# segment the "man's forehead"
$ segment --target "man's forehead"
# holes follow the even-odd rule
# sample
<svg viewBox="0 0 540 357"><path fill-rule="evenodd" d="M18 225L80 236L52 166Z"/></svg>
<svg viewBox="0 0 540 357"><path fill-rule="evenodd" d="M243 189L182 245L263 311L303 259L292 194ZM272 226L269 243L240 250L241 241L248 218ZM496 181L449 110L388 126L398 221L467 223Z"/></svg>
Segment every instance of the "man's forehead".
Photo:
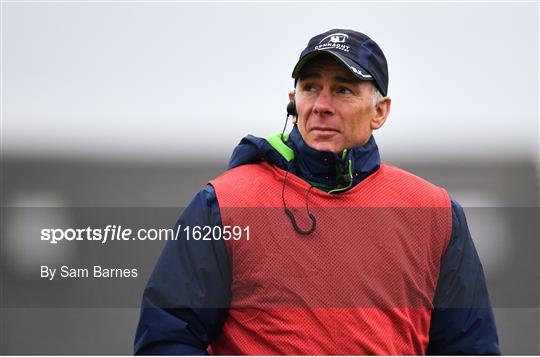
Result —
<svg viewBox="0 0 540 357"><path fill-rule="evenodd" d="M320 55L315 57L305 64L301 70L298 77L299 80L304 80L310 78L320 78L327 74L331 74L336 79L343 82L354 83L362 82L358 78L351 73L346 66L336 59L328 55Z"/></svg>

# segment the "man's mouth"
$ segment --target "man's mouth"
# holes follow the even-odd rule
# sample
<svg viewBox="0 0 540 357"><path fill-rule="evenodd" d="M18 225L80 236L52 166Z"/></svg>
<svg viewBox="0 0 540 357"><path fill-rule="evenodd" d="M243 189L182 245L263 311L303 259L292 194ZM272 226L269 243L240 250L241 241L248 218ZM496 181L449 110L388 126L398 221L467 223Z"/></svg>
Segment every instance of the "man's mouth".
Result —
<svg viewBox="0 0 540 357"><path fill-rule="evenodd" d="M323 134L327 134L339 132L337 129L335 129L327 127L315 126L317 127L312 127L310 131L315 132Z"/></svg>

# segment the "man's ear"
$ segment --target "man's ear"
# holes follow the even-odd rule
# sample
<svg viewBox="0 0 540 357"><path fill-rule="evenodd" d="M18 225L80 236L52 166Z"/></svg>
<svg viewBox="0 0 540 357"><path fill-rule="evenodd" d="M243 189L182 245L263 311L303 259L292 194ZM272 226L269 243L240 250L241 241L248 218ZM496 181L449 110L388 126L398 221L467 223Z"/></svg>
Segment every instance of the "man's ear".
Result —
<svg viewBox="0 0 540 357"><path fill-rule="evenodd" d="M391 105L391 97L385 97L374 107L374 117L372 118L371 125L372 130L379 129L385 123L390 111Z"/></svg>
<svg viewBox="0 0 540 357"><path fill-rule="evenodd" d="M295 97L294 98L295 94L295 91L293 91L295 90L291 91L288 93L289 99L289 101L293 101Z"/></svg>
<svg viewBox="0 0 540 357"><path fill-rule="evenodd" d="M293 90L288 93L289 98L289 102L295 101L295 91ZM292 122L293 124L297 124L298 120L298 116L296 114L294 117L293 115Z"/></svg>

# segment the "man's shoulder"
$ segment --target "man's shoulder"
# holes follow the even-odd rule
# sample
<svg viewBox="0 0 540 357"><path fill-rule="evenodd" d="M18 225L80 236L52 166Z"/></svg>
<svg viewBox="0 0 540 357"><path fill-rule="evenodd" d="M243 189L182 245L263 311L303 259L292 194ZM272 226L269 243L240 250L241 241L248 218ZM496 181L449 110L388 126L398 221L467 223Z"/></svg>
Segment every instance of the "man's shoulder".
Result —
<svg viewBox="0 0 540 357"><path fill-rule="evenodd" d="M427 180L408 171L388 163L382 163L378 171L377 186L381 187L385 187L399 197L408 197L417 201L418 205L439 206L450 206L450 198L448 192L443 188Z"/></svg>
<svg viewBox="0 0 540 357"><path fill-rule="evenodd" d="M233 192L239 192L241 191L244 196L249 194L251 192L257 192L260 188L268 185L268 183L275 180L278 168L271 164L265 161L261 161L256 163L250 163L241 165L228 170L224 172L209 182L216 190L222 192L226 191Z"/></svg>
<svg viewBox="0 0 540 357"><path fill-rule="evenodd" d="M210 182L223 182L230 181L235 182L254 179L263 175L268 174L272 171L273 165L265 161L261 161L254 163L249 163L243 164L227 170L220 174L214 179Z"/></svg>
<svg viewBox="0 0 540 357"><path fill-rule="evenodd" d="M415 185L420 187L424 187L434 189L445 189L431 182L424 178L404 169L389 163L384 162L381 165L380 171L383 176L390 177L401 180L408 181Z"/></svg>
<svg viewBox="0 0 540 357"><path fill-rule="evenodd" d="M262 162L241 165L226 171L213 180L209 182L214 188L219 202L221 206L226 207L232 206L239 207L279 206L281 203L280 195L276 193L275 184L279 174L278 168L267 162L261 161Z"/></svg>

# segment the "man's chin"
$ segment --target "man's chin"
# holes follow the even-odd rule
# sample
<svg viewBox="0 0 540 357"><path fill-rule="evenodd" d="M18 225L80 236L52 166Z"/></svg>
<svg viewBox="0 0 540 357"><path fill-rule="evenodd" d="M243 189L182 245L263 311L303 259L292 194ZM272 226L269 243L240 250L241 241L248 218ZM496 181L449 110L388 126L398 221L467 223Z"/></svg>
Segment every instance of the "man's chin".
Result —
<svg viewBox="0 0 540 357"><path fill-rule="evenodd" d="M309 147L318 151L329 152L337 154L341 152L342 150L336 144L322 141L320 141L311 144L307 143Z"/></svg>

